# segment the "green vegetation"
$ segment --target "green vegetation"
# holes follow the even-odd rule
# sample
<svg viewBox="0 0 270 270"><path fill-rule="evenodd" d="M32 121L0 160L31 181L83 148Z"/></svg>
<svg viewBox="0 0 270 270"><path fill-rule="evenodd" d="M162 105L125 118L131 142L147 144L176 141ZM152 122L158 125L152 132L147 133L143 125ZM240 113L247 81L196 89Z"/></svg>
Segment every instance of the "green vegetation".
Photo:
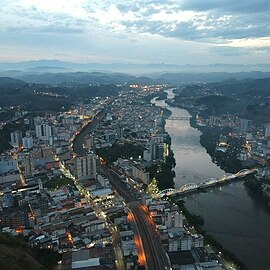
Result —
<svg viewBox="0 0 270 270"><path fill-rule="evenodd" d="M10 133L17 130L17 131L21 131L24 132L27 130L27 126L23 123L23 120L19 120L6 124L0 131L0 153L4 152L6 150L12 149L11 145L9 143L10 139Z"/></svg>
<svg viewBox="0 0 270 270"><path fill-rule="evenodd" d="M186 86L176 91L175 105L188 108L199 108L201 117L207 118L212 115L218 116L229 113L232 114L237 114L244 118L250 119L259 124L268 123L270 115L270 106L268 101L266 101L269 94L269 84L270 78L260 79L238 80L232 79L220 82L202 84L195 84Z"/></svg>
<svg viewBox="0 0 270 270"><path fill-rule="evenodd" d="M143 155L143 151L145 150L142 146L129 143L126 143L122 145L116 143L111 146L113 147L108 147L104 148L96 149L96 153L105 160L107 161L105 162L111 163L115 161L119 158L129 159L132 158L136 159L138 157Z"/></svg>
<svg viewBox="0 0 270 270"><path fill-rule="evenodd" d="M57 86L53 86L46 84L40 84L36 83L32 84L28 84L22 81L9 78L0 78L0 93L3 97L0 101L0 106L14 106L19 105L23 106L30 111L40 111L44 110L53 111L59 111L63 107L68 110L75 99L82 99L103 96L103 97L116 95L122 88L112 84L98 84L102 81L102 77L99 77L99 83L95 85L92 85L87 82L88 81L87 76L77 82L73 79L70 80L74 82L68 82L60 84ZM54 81L61 81L64 76L59 74L55 74L55 77L47 81L54 84ZM52 96L47 94L52 93L60 95L61 96ZM46 75L43 75L43 78L46 82ZM68 81L68 77L63 80Z"/></svg>
<svg viewBox="0 0 270 270"><path fill-rule="evenodd" d="M27 84L23 81L7 77L0 77L0 91L1 95L4 91L10 91L11 89L15 89L14 90Z"/></svg>
<svg viewBox="0 0 270 270"><path fill-rule="evenodd" d="M169 156L165 158L165 161L158 165L159 164L153 164L145 169L150 173L150 177L151 179L155 178L157 182L157 186L159 190L162 190L168 188L173 188L175 184L174 181L175 173L172 168L176 165L173 152L170 149L169 154Z"/></svg>
<svg viewBox="0 0 270 270"><path fill-rule="evenodd" d="M228 140L228 146L226 152L216 151L216 147L218 143L219 139L221 135L227 135L231 131L227 128L219 128L215 127L213 128L206 128L200 137L200 142L203 147L205 147L208 153L211 157L217 164L219 166L226 172L231 173L235 173L241 170L242 168L241 162L237 158L238 155L243 143L240 139L227 136Z"/></svg>
<svg viewBox="0 0 270 270"><path fill-rule="evenodd" d="M203 105L207 108L199 114L203 117L205 116L214 115L221 115L230 112L230 113L239 112L239 102L229 97L223 96L218 96L210 95L212 96L208 96L198 99L195 104L196 105Z"/></svg>
<svg viewBox="0 0 270 270"><path fill-rule="evenodd" d="M66 110L70 108L71 104L70 100L69 100L65 98L58 97L46 96L39 94L25 93L21 92L23 93L16 95L3 95L1 99L0 100L0 106L4 107L7 106L15 106L20 105L29 111L56 111L54 112L60 111L64 109Z"/></svg>
<svg viewBox="0 0 270 270"><path fill-rule="evenodd" d="M0 121L3 122L7 121L8 120L12 117L14 116L16 110L14 109L12 110L7 111L3 112L0 112Z"/></svg>
<svg viewBox="0 0 270 270"><path fill-rule="evenodd" d="M149 104L150 102L153 98L157 98L157 100L163 100L167 99L167 94L168 96L167 92L161 91L157 92L154 92L150 94L148 94L145 98L145 99Z"/></svg>
<svg viewBox="0 0 270 270"><path fill-rule="evenodd" d="M199 227L204 225L204 218L202 216L191 213L186 209L184 205L184 201L182 200L180 201L178 201L177 204L180 210L186 218L189 224L190 224L199 232L201 229L201 227Z"/></svg>
<svg viewBox="0 0 270 270"><path fill-rule="evenodd" d="M267 206L269 206L270 199L268 195L263 191L262 183L263 182L259 180L254 176L249 176L245 182L245 185L253 196L258 200Z"/></svg>
<svg viewBox="0 0 270 270"><path fill-rule="evenodd" d="M158 95L157 100L166 100L168 95L168 93L163 91L159 92Z"/></svg>
<svg viewBox="0 0 270 270"><path fill-rule="evenodd" d="M20 236L14 237L8 234L0 233L0 250L1 248L0 257L0 269L11 270L22 270L26 269L33 270L39 270L52 269L57 263L61 258L60 254L52 250L32 248L28 245L27 240Z"/></svg>
<svg viewBox="0 0 270 270"><path fill-rule="evenodd" d="M47 181L44 186L45 187L49 189L57 189L64 186L71 185L73 184L73 180L71 178L63 177L57 177Z"/></svg>
<svg viewBox="0 0 270 270"><path fill-rule="evenodd" d="M161 109L163 110L163 116L166 118L170 117L172 113L171 110L165 108Z"/></svg>
<svg viewBox="0 0 270 270"><path fill-rule="evenodd" d="M246 109L245 118L250 119L251 119L257 124L269 123L270 115L270 105L268 102L264 102L259 104L258 103L250 105L248 105Z"/></svg>
<svg viewBox="0 0 270 270"><path fill-rule="evenodd" d="M70 95L71 97L82 98L87 98L100 96L104 97L108 96L112 96L117 95L121 88L116 86L117 85L110 84L98 85L94 85L92 86L88 84L83 84L75 87L74 86L72 90L70 90L67 88L64 90L66 91L65 93Z"/></svg>

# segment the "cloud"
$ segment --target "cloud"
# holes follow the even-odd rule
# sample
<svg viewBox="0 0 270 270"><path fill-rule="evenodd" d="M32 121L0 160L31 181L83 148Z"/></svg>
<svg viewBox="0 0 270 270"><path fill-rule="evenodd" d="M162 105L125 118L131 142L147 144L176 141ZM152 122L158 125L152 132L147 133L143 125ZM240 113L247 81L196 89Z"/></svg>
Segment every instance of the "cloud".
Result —
<svg viewBox="0 0 270 270"><path fill-rule="evenodd" d="M94 1L80 0L24 0L10 1L4 0L8 4L2 10L4 14L8 14L9 18L4 17L7 23L13 27L32 24L36 30L40 27L40 32L62 32L66 26L66 33L76 32L78 33L88 29L95 30L95 29L123 33L142 33L157 34L166 37L172 37L187 40L191 40L213 38L223 39L254 38L269 36L270 29L269 27L270 13L268 8L270 4L269 0L251 0L253 1L240 0L236 1L232 0L220 1L222 0L208 0L204 1L194 0L173 1L167 0L121 1L110 1L106 0L99 3ZM264 16L257 16L259 12ZM78 20L82 22L77 26Z"/></svg>
<svg viewBox="0 0 270 270"><path fill-rule="evenodd" d="M29 39L29 48L34 45L50 48L54 46L56 51L62 50L56 46L62 46L69 50L68 54L71 55L70 50L79 50L84 53L87 47L92 50L91 54L109 55L111 52L111 58L120 56L126 52L125 60L129 52L135 60L138 54L148 59L155 58L150 55L156 52L162 61L166 61L166 57L174 60L173 56L165 51L161 46L187 46L187 42L192 42L201 53L203 49L213 55L239 55L243 56L259 54L267 51L269 46L270 26L270 0L264 0L176 0L106 0L100 1L93 0L1 0L0 13L0 39L7 48L10 42L26 46ZM153 46L153 44L159 48L155 51L145 46ZM191 48L187 48L191 55L195 55ZM165 43L155 44L161 40ZM175 49L178 54L182 52Z"/></svg>
<svg viewBox="0 0 270 270"><path fill-rule="evenodd" d="M209 50L210 52L218 55L229 56L242 56L247 55L251 52L247 49L243 48L232 47L228 46L216 46L214 47L213 47Z"/></svg>
<svg viewBox="0 0 270 270"><path fill-rule="evenodd" d="M217 11L225 13L238 13L236 14L243 13L249 14L252 13L267 13L269 10L270 6L270 2L267 0L227 0L226 1L220 0L184 0L181 4L181 8L184 10L208 11Z"/></svg>

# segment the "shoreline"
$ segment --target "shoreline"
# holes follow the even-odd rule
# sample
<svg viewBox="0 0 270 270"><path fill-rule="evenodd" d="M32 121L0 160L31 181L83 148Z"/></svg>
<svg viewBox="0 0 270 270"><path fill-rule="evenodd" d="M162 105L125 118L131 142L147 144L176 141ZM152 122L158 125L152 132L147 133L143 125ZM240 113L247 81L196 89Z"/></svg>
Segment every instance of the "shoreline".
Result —
<svg viewBox="0 0 270 270"><path fill-rule="evenodd" d="M197 232L201 234L205 237L206 246L208 245L212 246L214 251L220 250L219 252L223 254L222 258L226 260L232 261L235 264L239 266L239 269L248 270L250 270L241 260L237 258L235 254L228 250L223 247L216 239L212 234L207 232L202 228L203 224L196 224L194 225L192 221L191 223L189 218L195 214L190 213L186 207L185 208L184 202L182 199L180 203L176 203L183 212L185 217L188 222L188 223L193 224L194 227L196 231ZM183 106L178 106L174 104L172 104L166 100L165 101L169 106L187 110L191 117L190 118L189 123L191 127L197 129L202 133L201 136L207 127L197 125L195 120L196 112L189 109ZM207 150L201 143L201 139L200 142L201 146ZM171 138L170 134L168 134L170 138ZM201 218L204 219L203 215ZM166 108L166 110L170 110L168 109ZM165 125L164 128L165 130Z"/></svg>
<svg viewBox="0 0 270 270"><path fill-rule="evenodd" d="M247 178L243 183L253 200L260 203L266 210L270 211L270 197L265 192L260 190L261 188L262 183L254 174L253 178ZM200 144L207 152L210 156L212 160L213 161L216 157L217 156L211 154L209 150L202 141L203 136L204 137L205 133L207 130L207 126L201 126L197 124L195 119L196 115L196 112L184 107L178 106L174 106L181 109L187 110L191 117L189 121L191 127L197 129L202 133L200 136ZM238 169L238 171L244 168L242 167L244 166L238 167L236 171L234 166L234 168L230 167L225 167L220 164L217 162L216 164L223 170L227 173L235 173ZM218 128L213 128L213 130L218 130ZM254 186L254 185L258 187L258 191Z"/></svg>

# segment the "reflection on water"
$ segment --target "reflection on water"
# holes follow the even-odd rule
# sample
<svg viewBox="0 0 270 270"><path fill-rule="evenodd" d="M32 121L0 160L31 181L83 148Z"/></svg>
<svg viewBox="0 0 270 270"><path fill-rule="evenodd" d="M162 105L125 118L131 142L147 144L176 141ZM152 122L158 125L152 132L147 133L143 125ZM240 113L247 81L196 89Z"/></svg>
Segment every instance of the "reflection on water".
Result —
<svg viewBox="0 0 270 270"><path fill-rule="evenodd" d="M235 254L252 270L270 270L270 258L269 254L270 246L270 232L269 228L270 222L270 217L269 213L250 197L242 182L237 182L209 190L205 193L189 195L185 200L187 208L192 212L202 215L205 220L205 229L217 238L220 243ZM189 121L166 120L166 129L172 139L172 146L177 164L175 170L176 174L175 183L177 188L186 183L199 183L205 179L212 177L218 178L226 173L214 164L204 148L199 144L200 131L190 127ZM172 112L172 117L189 116L186 110L168 107ZM165 105L165 101L155 101L156 105L161 106ZM168 98L173 98L172 91L169 91Z"/></svg>
<svg viewBox="0 0 270 270"><path fill-rule="evenodd" d="M207 154L205 149L200 145L199 138L202 133L198 130L191 127L188 120L166 120L166 130L170 135L172 139L172 148L174 152L175 158L177 162L175 170L176 174L175 181L175 186L178 187L182 186L184 184L193 182L195 183L199 183L208 178L218 178L226 173L222 170L215 164L211 161L211 157ZM172 117L190 116L188 112L185 110L177 108L173 108L169 107L172 112ZM166 106L166 103L163 101L155 101L157 106ZM173 96L170 92L170 97L174 97Z"/></svg>

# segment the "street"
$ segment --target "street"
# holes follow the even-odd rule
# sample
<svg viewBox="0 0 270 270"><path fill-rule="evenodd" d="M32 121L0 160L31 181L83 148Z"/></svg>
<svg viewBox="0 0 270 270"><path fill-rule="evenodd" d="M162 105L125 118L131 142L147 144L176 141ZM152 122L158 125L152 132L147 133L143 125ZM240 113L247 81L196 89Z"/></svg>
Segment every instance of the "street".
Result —
<svg viewBox="0 0 270 270"><path fill-rule="evenodd" d="M145 259L146 261L141 264L146 263L147 269L152 270L163 270L170 269L170 264L163 249L161 241L155 229L154 223L150 216L150 215L146 206L137 202L132 202L129 206L133 215L134 219L130 221L133 222L134 226L138 228L138 236L142 241ZM140 256L139 259L140 261Z"/></svg>

